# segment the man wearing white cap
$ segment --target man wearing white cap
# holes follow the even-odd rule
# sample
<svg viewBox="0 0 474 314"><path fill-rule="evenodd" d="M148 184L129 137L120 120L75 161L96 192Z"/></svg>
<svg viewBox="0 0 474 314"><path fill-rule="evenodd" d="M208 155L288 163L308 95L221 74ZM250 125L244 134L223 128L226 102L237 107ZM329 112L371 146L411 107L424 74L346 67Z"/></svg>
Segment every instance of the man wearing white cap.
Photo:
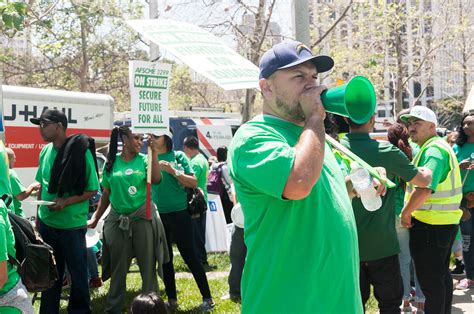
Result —
<svg viewBox="0 0 474 314"><path fill-rule="evenodd" d="M408 183L405 198L405 205L402 211L401 218L402 225L410 229L410 249L421 288L426 297L425 309L427 313L451 313L453 285L449 269L449 265L451 249L462 213L459 207L462 196L462 185L458 162L454 153L449 144L436 134L437 119L435 113L426 107L416 106L411 109L409 114L402 115L401 119L408 123L409 132L412 140L420 146L420 150L413 160L414 165L418 167L424 166L432 170L432 183L426 188L421 188Z"/></svg>

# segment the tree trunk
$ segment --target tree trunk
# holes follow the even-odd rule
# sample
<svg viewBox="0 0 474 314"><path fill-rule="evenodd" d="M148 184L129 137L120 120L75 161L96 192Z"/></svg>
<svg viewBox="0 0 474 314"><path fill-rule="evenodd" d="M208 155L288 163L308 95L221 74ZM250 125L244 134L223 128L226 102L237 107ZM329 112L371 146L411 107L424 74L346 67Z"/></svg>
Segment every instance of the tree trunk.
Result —
<svg viewBox="0 0 474 314"><path fill-rule="evenodd" d="M79 73L80 91L83 92L87 92L89 87L88 80L89 65L88 46L87 40L88 30L87 20L84 15L85 13L78 10L78 14L80 19L81 37L81 65Z"/></svg>
<svg viewBox="0 0 474 314"><path fill-rule="evenodd" d="M246 89L245 98L245 103L242 109L242 123L249 121L252 116L253 112L253 107L256 96L256 93L254 89Z"/></svg>
<svg viewBox="0 0 474 314"><path fill-rule="evenodd" d="M257 13L255 17L255 27L250 42L250 46L249 59L253 64L258 64L262 42L266 33L265 23L268 24L269 16L267 22L265 19L265 12L266 0L259 0L259 3ZM252 117L253 113L253 107L256 96L255 90L247 89L246 92L245 101L244 105L242 109L242 123L247 122ZM273 7L274 0L270 7L270 13Z"/></svg>
<svg viewBox="0 0 474 314"><path fill-rule="evenodd" d="M396 87L395 85L396 91L396 98L395 111L396 113L400 112L403 108L403 60L402 51L401 30L398 29L395 35L395 46L397 65L397 72Z"/></svg>

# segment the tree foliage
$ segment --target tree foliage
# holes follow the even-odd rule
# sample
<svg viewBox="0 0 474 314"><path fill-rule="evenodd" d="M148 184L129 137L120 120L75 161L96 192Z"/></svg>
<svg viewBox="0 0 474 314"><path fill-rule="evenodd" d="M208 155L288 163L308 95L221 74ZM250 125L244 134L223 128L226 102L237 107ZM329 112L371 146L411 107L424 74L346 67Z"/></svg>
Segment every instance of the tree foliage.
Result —
<svg viewBox="0 0 474 314"><path fill-rule="evenodd" d="M463 114L462 112L464 103L464 97L453 97L451 98L445 98L434 102L431 106L437 115L438 119L438 123L440 127L444 127L453 131L461 122Z"/></svg>
<svg viewBox="0 0 474 314"><path fill-rule="evenodd" d="M9 30L22 30L24 21L27 13L27 7L26 3L17 1L6 1L2 0L0 3L0 13L1 17L0 24L0 28L3 32Z"/></svg>
<svg viewBox="0 0 474 314"><path fill-rule="evenodd" d="M4 56L0 61L4 64L4 80L6 84L11 84L98 93L106 93L112 95L116 102L116 109L123 110L129 108L128 73L128 61L135 59L147 59L147 54L140 45L136 34L124 24L125 19L142 17L142 6L135 3L117 5L116 1L112 0L96 1L75 1L62 1L45 19L54 17L54 23L47 27L43 24L34 25L29 30L35 40L31 42L34 52L25 60L25 55L18 55L13 51L5 51Z"/></svg>

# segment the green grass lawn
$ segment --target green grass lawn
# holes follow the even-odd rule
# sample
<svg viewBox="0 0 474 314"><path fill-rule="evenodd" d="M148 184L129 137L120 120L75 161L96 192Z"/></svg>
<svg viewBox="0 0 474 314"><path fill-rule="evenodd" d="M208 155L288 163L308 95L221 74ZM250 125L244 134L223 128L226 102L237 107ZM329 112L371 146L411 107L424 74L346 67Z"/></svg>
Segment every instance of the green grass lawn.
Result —
<svg viewBox="0 0 474 314"><path fill-rule="evenodd" d="M197 307L201 304L202 299L196 284L192 278L178 278L176 281L177 285L178 299L180 306L177 313L197 313ZM228 293L228 288L227 277L212 278L208 279L212 295L216 303L213 313L240 313L241 305L228 300L222 301L220 298ZM141 279L136 265L132 265L131 270L127 277L127 289L125 302L123 311L127 312L128 307L135 296L140 295L141 283ZM107 294L109 287L110 281L107 281L102 288L91 291L92 307L93 313L104 313ZM216 266L215 272L227 272L230 266L228 254L224 253L217 253L208 255L209 264ZM189 273L188 269L181 257L178 255L173 257L176 273ZM368 302L367 313L377 313L377 303L372 295ZM160 278L159 283L161 297L166 300L163 281ZM61 313L67 313L67 301L61 301ZM39 312L39 300L35 304L35 312Z"/></svg>

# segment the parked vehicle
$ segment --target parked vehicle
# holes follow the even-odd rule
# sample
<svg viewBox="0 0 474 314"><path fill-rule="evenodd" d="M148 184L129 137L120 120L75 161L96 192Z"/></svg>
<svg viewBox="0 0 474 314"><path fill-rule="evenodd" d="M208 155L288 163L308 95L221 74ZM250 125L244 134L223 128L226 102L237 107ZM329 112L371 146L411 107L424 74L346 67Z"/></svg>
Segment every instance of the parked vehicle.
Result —
<svg viewBox="0 0 474 314"><path fill-rule="evenodd" d="M25 87L0 85L0 104L3 104L3 113L4 141L6 146L12 148L15 152L17 160L15 165L15 169L23 183L27 185L33 182L37 170L39 153L46 144L41 137L37 126L29 122L30 118L39 117L43 111L49 108L56 108L62 110L68 118L68 127L67 134L83 133L95 138L97 148L108 144L113 123L114 101L112 97L108 95L33 88ZM36 207L24 201L23 208L27 218L33 219L36 214Z"/></svg>
<svg viewBox="0 0 474 314"><path fill-rule="evenodd" d="M217 148L222 145L229 146L234 134L241 124L241 118L240 114L232 113L226 113L207 111L170 111L170 127L173 133L173 142L175 150L183 150L183 142L186 137L191 135L197 137L200 142L200 147L201 151L206 157L215 156ZM130 126L130 112L117 112L115 115L115 120L114 124L118 126L122 125L126 125ZM146 153L146 144L141 151Z"/></svg>

